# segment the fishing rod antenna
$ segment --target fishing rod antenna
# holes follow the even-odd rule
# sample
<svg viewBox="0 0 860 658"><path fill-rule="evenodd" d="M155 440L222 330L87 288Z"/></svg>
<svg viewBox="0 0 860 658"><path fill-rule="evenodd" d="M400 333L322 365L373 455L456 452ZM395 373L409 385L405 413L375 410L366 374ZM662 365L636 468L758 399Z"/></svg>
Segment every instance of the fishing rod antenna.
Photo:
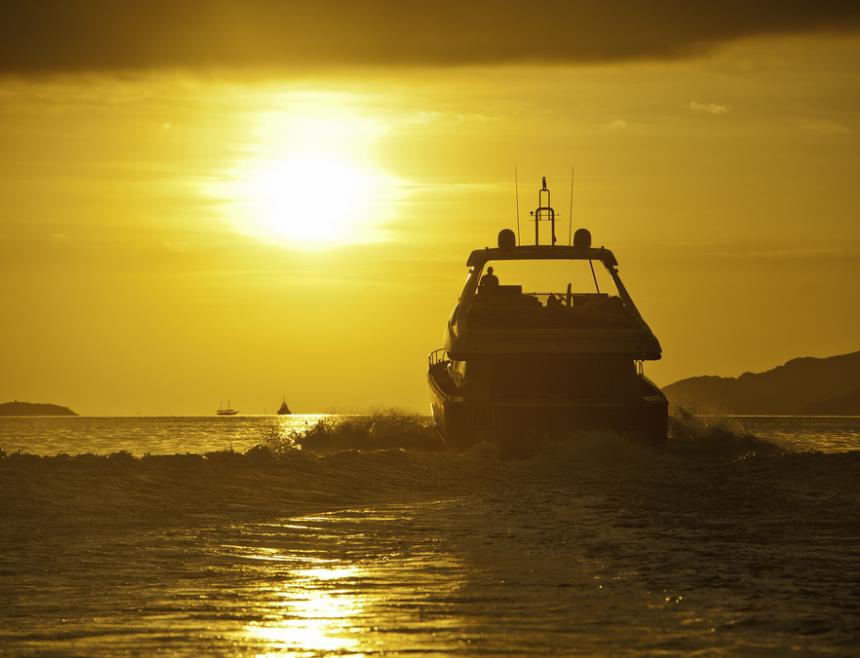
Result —
<svg viewBox="0 0 860 658"><path fill-rule="evenodd" d="M515 195L516 209L517 231L517 243L520 244L520 219L519 206L518 183L518 176L517 167L516 164L514 168L515 180Z"/></svg>
<svg viewBox="0 0 860 658"><path fill-rule="evenodd" d="M574 188L574 184L575 166L571 165L570 199L569 202L569 244L573 246L573 237L572 226L573 210Z"/></svg>

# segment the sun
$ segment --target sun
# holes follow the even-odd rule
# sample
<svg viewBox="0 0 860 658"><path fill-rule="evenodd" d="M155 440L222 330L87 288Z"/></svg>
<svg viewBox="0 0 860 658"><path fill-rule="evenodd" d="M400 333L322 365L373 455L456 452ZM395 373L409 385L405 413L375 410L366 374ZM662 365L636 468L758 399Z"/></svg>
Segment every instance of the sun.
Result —
<svg viewBox="0 0 860 658"><path fill-rule="evenodd" d="M240 173L234 189L240 206L237 227L240 231L259 238L294 245L330 245L377 240L380 227L373 221L377 212L381 213L381 174L370 167L353 162L337 154L321 152L289 154L282 159L256 161Z"/></svg>
<svg viewBox="0 0 860 658"><path fill-rule="evenodd" d="M289 111L267 113L259 117L255 141L249 146L250 156L239 160L214 187L214 193L223 202L222 211L229 224L238 232L263 241L302 249L317 249L385 239L385 223L393 218L400 190L399 182L376 163L374 146L384 129L378 122L346 108L342 102L332 103L330 98L314 97L311 108L300 102L292 102Z"/></svg>

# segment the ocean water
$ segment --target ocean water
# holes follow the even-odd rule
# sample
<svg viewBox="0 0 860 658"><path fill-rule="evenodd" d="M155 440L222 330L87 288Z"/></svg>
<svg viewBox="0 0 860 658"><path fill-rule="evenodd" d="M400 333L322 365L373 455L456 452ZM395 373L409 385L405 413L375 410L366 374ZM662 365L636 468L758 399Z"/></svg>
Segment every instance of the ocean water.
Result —
<svg viewBox="0 0 860 658"><path fill-rule="evenodd" d="M461 455L440 450L422 418L329 419L303 439L320 417L238 417L234 418L0 419L0 601L0 654L54 656L329 656L411 655L442 656L857 656L860 646L860 426L858 418L743 418L676 421L666 452L657 455L611 435L586 434L548 443L527 458L506 459L488 444Z"/></svg>
<svg viewBox="0 0 860 658"><path fill-rule="evenodd" d="M242 452L266 440L274 429L286 431L301 431L312 426L326 415L291 415L284 416L129 417L0 417L0 448L8 452L19 451L42 455L94 453L104 455L120 451L127 451L139 456L149 454L201 453L222 450L234 450Z"/></svg>

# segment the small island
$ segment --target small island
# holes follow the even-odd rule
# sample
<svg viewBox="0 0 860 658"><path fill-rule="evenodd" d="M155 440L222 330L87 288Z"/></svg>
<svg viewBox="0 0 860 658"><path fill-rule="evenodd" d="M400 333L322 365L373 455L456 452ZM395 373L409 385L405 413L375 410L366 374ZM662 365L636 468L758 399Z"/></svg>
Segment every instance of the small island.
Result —
<svg viewBox="0 0 860 658"><path fill-rule="evenodd" d="M69 408L54 404L40 403L32 403L17 401L0 403L0 416L76 416L79 415Z"/></svg>

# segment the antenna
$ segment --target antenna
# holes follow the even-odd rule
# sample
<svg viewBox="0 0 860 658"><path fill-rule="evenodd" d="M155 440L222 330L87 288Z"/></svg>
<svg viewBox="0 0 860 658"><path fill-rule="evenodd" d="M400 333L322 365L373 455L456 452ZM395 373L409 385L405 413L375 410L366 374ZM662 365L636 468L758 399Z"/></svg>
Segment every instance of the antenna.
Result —
<svg viewBox="0 0 860 658"><path fill-rule="evenodd" d="M574 180L575 168L573 164L571 167L570 200L569 205L569 242L572 246L573 242L572 221L573 213L572 215L574 192Z"/></svg>
<svg viewBox="0 0 860 658"><path fill-rule="evenodd" d="M517 167L515 164L515 190L516 208L517 230L517 243L520 244L520 221L519 208L518 185L518 180Z"/></svg>

